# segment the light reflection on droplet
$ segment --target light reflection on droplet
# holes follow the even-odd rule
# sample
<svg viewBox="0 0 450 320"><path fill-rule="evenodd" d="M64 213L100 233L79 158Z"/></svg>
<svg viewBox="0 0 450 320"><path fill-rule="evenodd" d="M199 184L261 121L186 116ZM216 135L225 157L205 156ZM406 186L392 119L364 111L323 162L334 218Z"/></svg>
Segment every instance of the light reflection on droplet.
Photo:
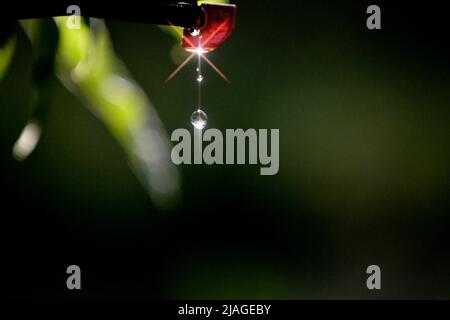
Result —
<svg viewBox="0 0 450 320"><path fill-rule="evenodd" d="M205 128L207 124L207 117L206 113L199 108L199 109L193 112L191 116L191 122L194 127L201 130Z"/></svg>

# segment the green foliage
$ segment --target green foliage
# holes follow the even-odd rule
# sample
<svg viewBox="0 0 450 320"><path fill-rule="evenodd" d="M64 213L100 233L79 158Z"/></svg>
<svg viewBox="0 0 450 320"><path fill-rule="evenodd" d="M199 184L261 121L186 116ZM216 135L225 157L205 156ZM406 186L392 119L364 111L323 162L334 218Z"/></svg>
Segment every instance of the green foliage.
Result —
<svg viewBox="0 0 450 320"><path fill-rule="evenodd" d="M11 22L5 22L0 25L0 80L2 80L6 74L7 71L12 59L15 47L16 39L14 33L14 24Z"/></svg>
<svg viewBox="0 0 450 320"><path fill-rule="evenodd" d="M12 58L15 46L15 37L8 39L8 41L1 47L0 48L0 80L3 79L4 75L5 75Z"/></svg>
<svg viewBox="0 0 450 320"><path fill-rule="evenodd" d="M36 88L35 115L46 114L40 111L48 108L51 83L49 79L55 73L68 90L72 92L107 128L123 149L133 170L157 206L164 208L170 207L176 204L179 191L179 173L170 160L170 143L163 125L155 109L144 92L132 78L119 58L115 55L106 26L99 19L90 19L88 24L82 20L79 30L67 27L67 17L59 17L54 19L30 20L22 21L22 25L31 41L34 54L33 80Z"/></svg>

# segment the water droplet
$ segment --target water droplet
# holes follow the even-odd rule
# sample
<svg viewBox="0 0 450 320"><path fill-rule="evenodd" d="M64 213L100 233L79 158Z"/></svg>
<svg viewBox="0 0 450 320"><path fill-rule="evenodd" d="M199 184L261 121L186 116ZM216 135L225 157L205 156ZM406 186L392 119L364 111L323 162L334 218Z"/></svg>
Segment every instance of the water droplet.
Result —
<svg viewBox="0 0 450 320"><path fill-rule="evenodd" d="M204 79L202 75L200 73L197 77L197 81L200 82L202 82L203 78Z"/></svg>
<svg viewBox="0 0 450 320"><path fill-rule="evenodd" d="M200 34L200 30L196 29L194 29L191 33L191 35L195 37L199 35Z"/></svg>
<svg viewBox="0 0 450 320"><path fill-rule="evenodd" d="M201 130L202 129L206 127L207 123L207 117L206 113L199 108L199 109L193 112L191 116L191 122L194 127Z"/></svg>

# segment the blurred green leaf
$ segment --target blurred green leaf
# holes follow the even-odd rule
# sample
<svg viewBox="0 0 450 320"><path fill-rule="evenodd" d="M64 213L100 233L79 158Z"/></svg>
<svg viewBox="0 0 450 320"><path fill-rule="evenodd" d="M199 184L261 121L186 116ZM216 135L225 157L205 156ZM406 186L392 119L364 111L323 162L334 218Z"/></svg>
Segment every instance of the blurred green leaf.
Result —
<svg viewBox="0 0 450 320"><path fill-rule="evenodd" d="M66 88L78 97L89 110L101 120L125 152L133 170L143 185L148 191L154 203L161 208L171 207L177 203L180 180L178 170L172 163L170 157L170 143L164 127L157 113L144 92L132 78L123 64L114 52L107 29L102 20L90 19L90 26L83 20L79 29L72 29L67 26L67 17L59 17L44 24L38 20L28 20L21 23L31 40L39 71L34 73L35 77L40 77L44 84L39 87L38 93L46 92L49 72L53 73L54 60L56 49L56 73ZM52 23L58 36L53 38L51 27ZM38 94L39 101L46 101Z"/></svg>
<svg viewBox="0 0 450 320"><path fill-rule="evenodd" d="M176 203L179 191L179 173L170 158L170 143L164 127L158 116L157 111L152 105L144 92L132 78L123 64L114 53L107 29L102 20L90 19L90 28L83 22L80 29L69 29L66 25L66 17L56 18L60 35L60 43L57 59L57 72L59 77L68 89L78 96L93 113L102 121L122 147L126 153L133 169L139 179L149 192L155 204L161 207L171 206Z"/></svg>
<svg viewBox="0 0 450 320"><path fill-rule="evenodd" d="M0 81L4 78L12 59L15 47L16 39L14 32L14 22L5 22L0 25Z"/></svg>
<svg viewBox="0 0 450 320"><path fill-rule="evenodd" d="M31 20L23 23L33 46L32 89L33 87L32 106L32 114L14 145L12 152L14 158L19 161L25 160L33 151L37 145L40 139L43 124L45 124L51 98L52 88L52 81L54 78L54 68L56 52L58 47L59 35L55 22L51 19L42 19L38 20Z"/></svg>
<svg viewBox="0 0 450 320"><path fill-rule="evenodd" d="M10 39L3 45L5 46L0 47L0 80L3 79L4 75L5 75L12 58L14 52L15 44L15 37L14 37Z"/></svg>

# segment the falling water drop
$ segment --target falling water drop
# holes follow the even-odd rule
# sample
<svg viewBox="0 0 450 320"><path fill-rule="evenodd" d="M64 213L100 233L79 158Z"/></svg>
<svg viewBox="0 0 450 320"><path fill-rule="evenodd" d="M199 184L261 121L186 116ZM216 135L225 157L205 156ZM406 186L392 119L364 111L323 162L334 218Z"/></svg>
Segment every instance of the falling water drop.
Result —
<svg viewBox="0 0 450 320"><path fill-rule="evenodd" d="M196 79L198 83L198 109L192 113L191 118L191 122L193 126L197 129L201 130L205 128L207 124L207 117L206 113L202 110L200 106L202 105L201 92L201 84L204 78L201 71L201 54L198 54L198 64L196 69L197 75Z"/></svg>
<svg viewBox="0 0 450 320"><path fill-rule="evenodd" d="M191 122L194 127L201 130L205 128L207 124L207 117L206 113L199 108L199 109L193 112L191 116Z"/></svg>

